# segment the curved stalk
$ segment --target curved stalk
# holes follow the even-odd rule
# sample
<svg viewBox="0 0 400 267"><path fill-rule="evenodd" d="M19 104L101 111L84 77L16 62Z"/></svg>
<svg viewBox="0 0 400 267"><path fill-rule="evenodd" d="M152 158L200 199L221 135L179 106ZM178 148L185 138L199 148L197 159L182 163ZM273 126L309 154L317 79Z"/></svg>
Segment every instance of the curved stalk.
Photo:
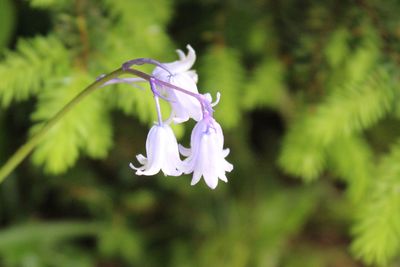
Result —
<svg viewBox="0 0 400 267"><path fill-rule="evenodd" d="M18 166L43 139L48 131L66 114L74 107L84 98L102 86L106 82L123 74L127 72L120 68L97 80L87 87L67 104L55 115L50 120L46 122L44 126L35 134L11 156L5 164L1 167L0 172L0 183L2 183L14 169Z"/></svg>
<svg viewBox="0 0 400 267"><path fill-rule="evenodd" d="M206 108L204 101L201 95L197 94L155 78L150 75L134 69L130 69L129 67L131 63L138 64L136 61L132 61L124 65L120 68L100 78L87 87L60 110L56 115L46 122L42 128L35 134L11 156L8 160L0 169L0 183L2 183L8 176L32 151L43 139L48 131L66 114L84 98L106 83L106 82L116 78L123 74L132 74L150 82L165 86L171 89L176 90L189 95L195 98L199 101L204 114L208 113L212 114L212 107ZM147 63L154 64L153 62L148 62L146 58L143 63L139 58L139 65Z"/></svg>

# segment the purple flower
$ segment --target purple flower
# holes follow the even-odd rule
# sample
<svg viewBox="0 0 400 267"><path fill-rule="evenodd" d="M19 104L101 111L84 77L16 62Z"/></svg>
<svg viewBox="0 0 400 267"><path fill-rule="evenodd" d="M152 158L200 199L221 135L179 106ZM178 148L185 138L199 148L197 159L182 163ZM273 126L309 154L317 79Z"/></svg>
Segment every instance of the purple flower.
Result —
<svg viewBox="0 0 400 267"><path fill-rule="evenodd" d="M137 155L137 160L143 165L140 167L136 167L130 162L130 167L136 170L136 175L156 175L161 169L165 175L176 176L183 174L178 168L182 163L179 156L178 146L177 141L173 132L169 125L165 124L159 125L158 123L151 128L148 134L146 142L146 148L147 158L141 154Z"/></svg>
<svg viewBox="0 0 400 267"><path fill-rule="evenodd" d="M196 85L198 77L196 72L190 69L193 65L196 59L196 54L192 47L187 45L188 53L186 56L181 50L177 50L180 60L169 63L161 63L165 69L158 66L154 69L152 75L157 79L171 84L184 89L192 93L198 94L198 90ZM176 123L181 123L186 121L190 118L199 121L202 117L202 113L201 106L198 100L192 96L189 95L182 92L159 86L160 91L170 103L172 110L171 119Z"/></svg>
<svg viewBox="0 0 400 267"><path fill-rule="evenodd" d="M210 188L215 189L220 179L227 183L226 172L231 172L234 166L225 159L229 153L229 149L224 149L224 139L221 127L213 118L214 108L220 98L219 92L216 100L213 104L210 93L200 94L196 85L198 78L197 73L191 69L196 59L196 54L192 47L187 45L188 52L186 55L182 50L177 50L179 60L168 63L162 63L150 58L140 58L127 61L122 66L123 73L130 73L140 78L114 78L103 85L118 83L127 83L137 86L137 83L146 81L150 83L150 88L155 100L158 123L150 129L146 142L147 157L139 154L136 159L143 165L137 168L130 162L130 167L135 170L137 175L155 175L161 170L165 175L178 176L183 173L187 174L193 173L191 185L196 185L203 176L205 181ZM191 148L178 147L177 141L172 130L169 125L172 121L176 123L183 123L191 118L197 121L191 135ZM161 99L168 101L172 109L170 119L163 122L159 100ZM142 72L132 67L150 63L156 66L151 75ZM182 162L180 158L179 152L187 158Z"/></svg>
<svg viewBox="0 0 400 267"><path fill-rule="evenodd" d="M210 188L214 189L217 187L219 179L227 183L227 178L224 172L231 172L234 166L224 159L229 153L229 149L223 149L224 138L221 127L212 117L208 116L196 123L191 135L191 148L189 149L182 146L179 147L181 154L187 157L182 163L180 169L186 174L193 172L193 177L191 182L191 186L197 184L203 176L206 183Z"/></svg>

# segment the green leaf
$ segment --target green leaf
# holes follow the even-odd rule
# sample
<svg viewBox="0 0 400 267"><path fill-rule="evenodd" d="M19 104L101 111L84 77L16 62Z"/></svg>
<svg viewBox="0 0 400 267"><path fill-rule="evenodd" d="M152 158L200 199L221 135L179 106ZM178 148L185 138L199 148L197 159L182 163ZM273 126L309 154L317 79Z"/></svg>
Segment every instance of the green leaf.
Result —
<svg viewBox="0 0 400 267"><path fill-rule="evenodd" d="M330 66L334 68L337 67L346 60L350 52L350 49L348 43L351 36L348 30L344 28L339 28L333 32L324 50L325 57Z"/></svg>
<svg viewBox="0 0 400 267"><path fill-rule="evenodd" d="M8 0L0 0L0 53L2 52L5 47L7 47L11 37L11 35L14 29L15 19L15 14L14 5L12 1Z"/></svg>
<svg viewBox="0 0 400 267"><path fill-rule="evenodd" d="M199 90L202 94L209 92L214 98L219 91L221 94L221 99L219 103L215 108L215 118L226 128L232 128L236 126L240 120L241 114L240 104L242 95L244 75L244 70L237 51L226 47L213 47L203 56L200 68L200 86Z"/></svg>
<svg viewBox="0 0 400 267"><path fill-rule="evenodd" d="M368 264L376 264L382 266L386 266L398 253L400 249L400 196L399 192L400 184L400 165L398 164L400 160L400 144L394 145L390 154L383 159L379 166L379 170L375 175L375 179L370 188L369 198L361 207L356 225L353 230L356 239L352 243L352 250L354 254Z"/></svg>
<svg viewBox="0 0 400 267"><path fill-rule="evenodd" d="M58 247L65 242L75 238L93 236L97 236L102 229L102 225L98 223L75 221L62 221L58 222L32 222L20 225L13 226L4 230L0 231L0 254L1 262L7 266L66 266L59 263L66 262L65 250L58 251ZM91 266L82 262L83 258L81 257L78 265L74 264L73 266ZM56 262L58 265L51 265ZM77 253L73 256L77 258ZM70 258L68 262L73 262ZM50 261L52 264L47 265ZM47 256L52 254L52 257Z"/></svg>
<svg viewBox="0 0 400 267"><path fill-rule="evenodd" d="M325 102L317 106L315 110L299 119L295 126L291 128L284 139L283 146L279 160L280 166L289 173L303 177L306 180L316 179L323 169L325 160L325 152L328 146L338 139L349 136L373 125L386 114L393 107L394 93L394 88L393 81L389 74L386 70L381 68L373 72L366 80L351 87L347 87L339 91L335 91L327 98Z"/></svg>
<svg viewBox="0 0 400 267"><path fill-rule="evenodd" d="M103 65L108 69L113 69L128 60L136 58L145 57L160 59L168 57L173 60L177 57L173 52L172 42L166 31L167 24L172 14L173 9L170 0L139 1L111 0L103 0L104 4L110 11L112 16L115 20L109 27L100 48L103 52L105 56L100 59ZM144 69L151 71L152 67Z"/></svg>
<svg viewBox="0 0 400 267"><path fill-rule="evenodd" d="M244 108L248 110L251 109L264 106L269 107L275 108L281 103L283 98L286 93L285 91L284 76L285 72L283 64L279 60L275 58L266 58L254 71L252 76L249 81L242 91L243 97L242 99Z"/></svg>
<svg viewBox="0 0 400 267"><path fill-rule="evenodd" d="M63 241L67 239L89 235L97 235L101 229L100 224L88 222L68 221L61 221L63 222L31 223L16 226L0 231L0 253L14 248L28 244L43 245L48 245Z"/></svg>
<svg viewBox="0 0 400 267"><path fill-rule="evenodd" d="M327 144L339 136L347 136L352 133L368 128L373 125L386 114L393 107L394 93L394 84L390 75L386 69L380 68L372 72L366 79L359 83L352 86L347 86L341 91L335 92L327 98L327 100L317 108L315 115L311 117L314 135L322 144Z"/></svg>
<svg viewBox="0 0 400 267"><path fill-rule="evenodd" d="M380 39L377 33L370 25L367 24L363 26L363 33L356 45L350 46L350 44L355 42L347 29L340 28L333 33L324 51L326 59L330 67L329 74L327 78L325 87L329 92L336 91L340 91L348 87L354 87L366 80L369 75L375 69L379 62L381 56Z"/></svg>
<svg viewBox="0 0 400 267"><path fill-rule="evenodd" d="M28 40L21 39L18 43L16 52L6 52L4 61L0 62L0 76L2 80L0 84L0 104L4 107L8 107L12 101L20 101L25 100L31 96L37 94L43 87L46 80L56 75L69 71L69 52L57 38L52 36L46 37L38 37Z"/></svg>
<svg viewBox="0 0 400 267"><path fill-rule="evenodd" d="M102 254L109 258L121 258L131 263L135 263L139 258L142 252L142 247L140 235L136 233L130 228L124 225L124 223L119 221L115 221L105 230L101 234L99 242L99 249Z"/></svg>
<svg viewBox="0 0 400 267"><path fill-rule="evenodd" d="M328 155L329 167L334 173L347 182L347 191L351 200L358 203L366 197L367 190L373 178L372 174L374 169L374 165L372 159L372 152L367 142L360 137L356 136L349 136L335 140L326 150Z"/></svg>
<svg viewBox="0 0 400 267"><path fill-rule="evenodd" d="M364 80L372 68L376 67L377 64L380 57L380 40L378 34L368 24L365 28L365 32L366 31L359 47L354 51L350 55L346 63L343 67L346 74L346 79L348 83L356 83Z"/></svg>
<svg viewBox="0 0 400 267"><path fill-rule="evenodd" d="M172 14L172 2L169 0L138 1L113 0L102 0L107 8L111 11L112 16L116 18L134 24L130 26L142 24L148 24L149 22L156 23L160 23L164 24L171 18Z"/></svg>
<svg viewBox="0 0 400 267"><path fill-rule="evenodd" d="M33 162L38 165L43 165L46 172L56 174L64 172L75 163L79 155L80 150L84 151L89 155L96 158L105 156L112 144L112 139L110 119L108 115L102 99L99 94L96 93L86 98L60 120L47 134L46 139L41 142L35 150L33 154ZM36 132L42 125L42 123L50 119L66 104L89 84L93 80L84 73L74 73L71 77L60 80L56 80L48 85L48 87L39 97L37 109L33 114L34 121L39 122L32 129L31 133Z"/></svg>
<svg viewBox="0 0 400 267"><path fill-rule="evenodd" d="M178 59L177 55L174 51L170 37L166 33L165 29L172 12L171 2L168 0L144 1L128 1L118 0L116 1L104 0L104 4L110 11L115 20L110 26L104 40L100 48L104 56L99 58L99 62L103 65L105 69L113 69L126 61L131 59L145 57L158 59L163 62L173 61ZM147 84L143 83L139 86L148 89L144 91L128 85L117 85L112 89L107 91L109 101L112 107L120 109L127 114L137 116L143 122L147 124L153 123L156 119L156 111L154 107L154 101ZM155 66L147 65L139 68L145 72L151 73ZM164 109L167 105L161 101ZM164 112L164 116L168 112Z"/></svg>
<svg viewBox="0 0 400 267"><path fill-rule="evenodd" d="M30 1L30 5L35 8L55 8L68 5L68 1L66 0L28 0Z"/></svg>
<svg viewBox="0 0 400 267"><path fill-rule="evenodd" d="M307 182L315 180L323 170L325 168L326 160L326 156L325 147L312 139L313 135L312 129L309 125L309 121L305 120L299 122L292 126L291 128L284 138L282 151L279 157L278 162L282 169L290 174L301 177Z"/></svg>

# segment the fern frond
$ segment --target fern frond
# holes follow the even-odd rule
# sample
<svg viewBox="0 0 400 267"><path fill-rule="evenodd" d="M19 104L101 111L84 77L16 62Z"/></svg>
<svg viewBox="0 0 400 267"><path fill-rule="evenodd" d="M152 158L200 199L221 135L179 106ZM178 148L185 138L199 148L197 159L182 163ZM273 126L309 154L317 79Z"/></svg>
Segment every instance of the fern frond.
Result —
<svg viewBox="0 0 400 267"><path fill-rule="evenodd" d="M357 83L363 81L367 77L369 72L380 63L378 61L381 55L381 48L380 50L381 42L378 32L369 25L365 25L365 35L360 44L358 48L351 53L343 67L346 76L345 77L348 83Z"/></svg>
<svg viewBox="0 0 400 267"><path fill-rule="evenodd" d="M394 99L394 88L392 79L389 73L384 69L378 69L362 82L346 88L340 91L335 91L323 104L318 107L315 115L310 117L314 136L320 142L324 144L330 144L336 137L348 135L370 127L386 114L392 108Z"/></svg>
<svg viewBox="0 0 400 267"><path fill-rule="evenodd" d="M85 99L72 110L47 133L47 138L38 145L33 154L33 162L38 165L43 165L46 172L54 174L62 173L74 164L78 157L81 150L94 158L104 157L107 153L112 143L112 135L110 121L102 100L99 96L95 94ZM31 132L33 133L41 127L43 122L47 121L56 114L59 110L82 90L86 86L91 82L91 78L82 73L76 73L70 77L56 81L48 86L45 92L40 95L37 109L33 114L32 118L38 123L34 125Z"/></svg>
<svg viewBox="0 0 400 267"><path fill-rule="evenodd" d="M48 8L59 7L67 4L72 2L70 2L66 0L30 0L30 5L35 8Z"/></svg>
<svg viewBox="0 0 400 267"><path fill-rule="evenodd" d="M235 50L224 47L213 47L204 56L200 66L200 71L202 79L200 81L200 91L203 90L202 93L206 91L211 93L213 97L219 92L221 93L221 100L217 107L217 112L214 114L218 121L227 128L235 127L239 121L240 117L240 104L242 95L244 75L244 70L241 64L239 56Z"/></svg>
<svg viewBox="0 0 400 267"><path fill-rule="evenodd" d="M255 70L252 77L249 82L240 93L244 95L242 99L244 108L248 110L254 108L263 106L275 108L280 104L285 93L284 74L284 66L278 59L274 58L266 58Z"/></svg>
<svg viewBox="0 0 400 267"><path fill-rule="evenodd" d="M163 62L167 62L177 60L177 55L170 52L174 50L171 40L166 31L167 24L172 14L171 0L144 1L104 0L102 1L115 19L110 27L101 47L104 55L99 60L105 69L113 69L129 59L144 57L155 58ZM144 92L139 89L124 85L118 85L115 90L107 90L108 98L113 108L121 109L124 113L137 116L141 122L148 124L153 122L156 117L154 106L154 101L152 95L149 91ZM142 70L150 74L154 66L140 66ZM162 100L163 111L167 105ZM141 84L142 87L148 88L148 84Z"/></svg>
<svg viewBox="0 0 400 267"><path fill-rule="evenodd" d="M12 36L15 25L16 18L15 17L15 8L13 2L10 0L4 0L0 1L0 55L7 46Z"/></svg>
<svg viewBox="0 0 400 267"><path fill-rule="evenodd" d="M369 146L361 137L355 136L348 136L336 140L326 149L328 157L329 166L332 171L346 182L348 187L347 192L351 200L358 203L365 197L368 187L373 178L372 174L373 170L372 152Z"/></svg>
<svg viewBox="0 0 400 267"><path fill-rule="evenodd" d="M324 54L327 61L330 66L334 68L342 64L348 57L350 53L349 49L348 42L351 36L349 31L345 28L339 28L333 32L324 50Z"/></svg>
<svg viewBox="0 0 400 267"><path fill-rule="evenodd" d="M288 173L302 178L307 182L315 180L323 170L326 164L326 156L325 147L312 139L313 135L312 130L306 121L300 121L291 128L284 138L283 145L278 161L278 163L282 169Z"/></svg>
<svg viewBox="0 0 400 267"><path fill-rule="evenodd" d="M18 101L25 100L29 97L37 93L43 86L44 80L57 74L65 72L69 69L69 52L57 38L52 35L47 37L38 37L28 40L21 39L18 43L16 52L7 52L4 59L0 64L0 75L1 79L0 88L0 104L4 107L8 107L13 100Z"/></svg>
<svg viewBox="0 0 400 267"><path fill-rule="evenodd" d="M345 90L336 91L328 97L326 101L318 106L313 114L308 114L291 129L284 140L283 147L279 161L281 167L289 173L301 176L306 180L310 180L316 178L322 170L325 155L324 152L333 141L356 133L371 126L384 116L393 107L394 95L394 88L391 77L387 71L383 69L379 69L364 81L358 84Z"/></svg>
<svg viewBox="0 0 400 267"><path fill-rule="evenodd" d="M364 31L363 36L355 47L351 47L350 44L352 40L350 33L347 29L340 28L333 33L324 51L325 57L329 67L329 75L325 83L325 87L327 92L331 93L335 91L340 91L347 90L348 87L354 87L366 80L369 76L379 64L379 60L381 56L380 39L374 29L369 25L363 27Z"/></svg>
<svg viewBox="0 0 400 267"><path fill-rule="evenodd" d="M116 103L114 104L122 110L125 114L137 116L141 122L148 123L154 121L157 117L153 96L149 88L149 84L140 84L140 86L144 88L144 90L127 85L118 85L116 89L110 90L110 95L112 90L112 94L117 94L117 97L115 99ZM164 100L159 103L163 104Z"/></svg>
<svg viewBox="0 0 400 267"><path fill-rule="evenodd" d="M143 57L154 58L164 62L177 60L177 56L171 53L174 49L171 40L167 34L160 28L153 31L149 28L153 25L144 24L140 24L137 31L132 26L129 29L117 26L115 29L111 29L105 38L102 49L104 52L104 56L98 58L98 62L102 65L104 69L114 69L119 66L124 62L130 59ZM150 66L144 66L140 68L147 72L151 71L154 67Z"/></svg>
<svg viewBox="0 0 400 267"><path fill-rule="evenodd" d="M149 22L156 23L160 23L164 24L171 18L172 14L172 2L169 0L138 1L113 0L103 0L104 4L111 13L112 16L125 22L132 23L130 26L141 24L148 24Z"/></svg>
<svg viewBox="0 0 400 267"><path fill-rule="evenodd" d="M389 155L384 158L380 165L374 182L370 188L371 193L369 199L362 205L358 220L354 229L355 239L352 244L352 250L355 255L364 261L369 264L376 264L382 266L386 266L400 250L400 196L399 192L400 184L400 145L396 144Z"/></svg>
<svg viewBox="0 0 400 267"><path fill-rule="evenodd" d="M107 0L103 0L105 5L110 11L112 15L115 19L109 27L102 43L99 48L104 56L101 57L97 60L103 65L104 69L113 69L121 65L121 63L131 59L142 57L156 58L163 62L166 62L178 59L171 51L175 49L172 45L172 42L166 31L167 23L172 13L172 7L169 0L143 1L127 1L119 0L115 1ZM144 66L143 70L147 71L151 71L153 67Z"/></svg>

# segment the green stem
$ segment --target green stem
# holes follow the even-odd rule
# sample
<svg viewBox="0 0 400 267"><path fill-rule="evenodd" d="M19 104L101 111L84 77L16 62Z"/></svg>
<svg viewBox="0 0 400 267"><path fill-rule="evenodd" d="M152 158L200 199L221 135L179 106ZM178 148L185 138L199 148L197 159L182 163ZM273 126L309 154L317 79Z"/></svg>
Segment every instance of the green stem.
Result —
<svg viewBox="0 0 400 267"><path fill-rule="evenodd" d="M106 82L123 74L127 72L119 68L96 81L87 87L67 104L53 117L48 121L45 124L36 134L16 151L0 169L0 183L2 183L8 176L29 154L43 139L48 131L65 115L74 107L85 97L93 92Z"/></svg>

